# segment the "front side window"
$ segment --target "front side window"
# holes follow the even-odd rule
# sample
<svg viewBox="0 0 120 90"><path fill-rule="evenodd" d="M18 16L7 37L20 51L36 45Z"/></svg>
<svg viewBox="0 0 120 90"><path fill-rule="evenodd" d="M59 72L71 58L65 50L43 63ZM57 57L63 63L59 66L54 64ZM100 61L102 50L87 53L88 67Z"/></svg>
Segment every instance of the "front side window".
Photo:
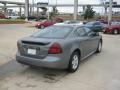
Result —
<svg viewBox="0 0 120 90"><path fill-rule="evenodd" d="M89 36L94 34L95 32L94 33L91 29L87 28L84 27L84 29L87 35Z"/></svg>

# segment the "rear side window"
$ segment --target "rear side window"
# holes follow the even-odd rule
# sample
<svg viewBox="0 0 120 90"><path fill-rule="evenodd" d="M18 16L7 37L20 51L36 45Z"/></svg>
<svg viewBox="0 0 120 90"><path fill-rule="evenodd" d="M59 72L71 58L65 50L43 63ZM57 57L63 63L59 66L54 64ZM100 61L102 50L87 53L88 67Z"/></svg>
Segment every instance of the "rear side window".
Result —
<svg viewBox="0 0 120 90"><path fill-rule="evenodd" d="M79 28L75 31L75 35L78 36L85 36L86 34L85 30L83 29L85 28Z"/></svg>

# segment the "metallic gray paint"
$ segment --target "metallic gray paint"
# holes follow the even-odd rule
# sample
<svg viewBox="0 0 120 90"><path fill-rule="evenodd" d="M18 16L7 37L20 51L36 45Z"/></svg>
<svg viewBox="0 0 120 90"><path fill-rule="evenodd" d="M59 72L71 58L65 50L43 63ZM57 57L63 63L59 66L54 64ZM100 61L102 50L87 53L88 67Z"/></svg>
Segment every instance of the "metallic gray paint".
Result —
<svg viewBox="0 0 120 90"><path fill-rule="evenodd" d="M79 37L75 35L74 36L74 31L79 27L83 27L81 26L74 26L73 25L74 29L66 38L62 39L56 39L42 38L26 37L18 41L19 46L18 51L16 55L16 60L21 63L23 64L32 65L43 67L53 68L60 69L66 69L68 67L69 63L70 57L75 50L79 50L81 58L81 60L82 60L92 54L97 50L98 44L100 40L101 38L102 40L102 36L98 35L94 36L90 36L86 35L88 36ZM43 53L40 54L44 57L35 57L23 55L21 55L22 50L23 46L22 40L23 41L39 42L50 43L47 45L38 45L41 49L42 51L43 49ZM62 49L62 53L60 54L48 54L48 51L49 47L54 43L59 43ZM68 26L69 28L69 25ZM36 48L36 45L35 46Z"/></svg>

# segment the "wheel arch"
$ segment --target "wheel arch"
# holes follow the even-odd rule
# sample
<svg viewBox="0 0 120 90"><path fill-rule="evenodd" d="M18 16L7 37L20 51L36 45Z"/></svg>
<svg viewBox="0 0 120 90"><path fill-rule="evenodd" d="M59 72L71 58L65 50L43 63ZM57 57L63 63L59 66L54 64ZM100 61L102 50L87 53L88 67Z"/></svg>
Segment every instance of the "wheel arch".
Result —
<svg viewBox="0 0 120 90"><path fill-rule="evenodd" d="M82 51L81 47L77 44L78 45L75 44L73 45L72 46L70 52L70 56L74 53L72 52L76 52L75 51L79 53L80 57L82 57Z"/></svg>
<svg viewBox="0 0 120 90"><path fill-rule="evenodd" d="M81 58L81 50L78 48L77 48L71 53L76 52L78 52Z"/></svg>

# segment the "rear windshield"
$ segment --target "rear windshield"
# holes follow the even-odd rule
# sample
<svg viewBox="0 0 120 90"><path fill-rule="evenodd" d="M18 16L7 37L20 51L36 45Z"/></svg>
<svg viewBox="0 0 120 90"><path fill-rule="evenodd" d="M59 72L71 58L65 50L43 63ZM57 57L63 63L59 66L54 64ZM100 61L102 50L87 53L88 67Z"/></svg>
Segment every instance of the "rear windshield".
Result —
<svg viewBox="0 0 120 90"><path fill-rule="evenodd" d="M33 34L32 36L38 38L65 38L73 29L73 27L63 26L52 26L41 30L38 32Z"/></svg>

